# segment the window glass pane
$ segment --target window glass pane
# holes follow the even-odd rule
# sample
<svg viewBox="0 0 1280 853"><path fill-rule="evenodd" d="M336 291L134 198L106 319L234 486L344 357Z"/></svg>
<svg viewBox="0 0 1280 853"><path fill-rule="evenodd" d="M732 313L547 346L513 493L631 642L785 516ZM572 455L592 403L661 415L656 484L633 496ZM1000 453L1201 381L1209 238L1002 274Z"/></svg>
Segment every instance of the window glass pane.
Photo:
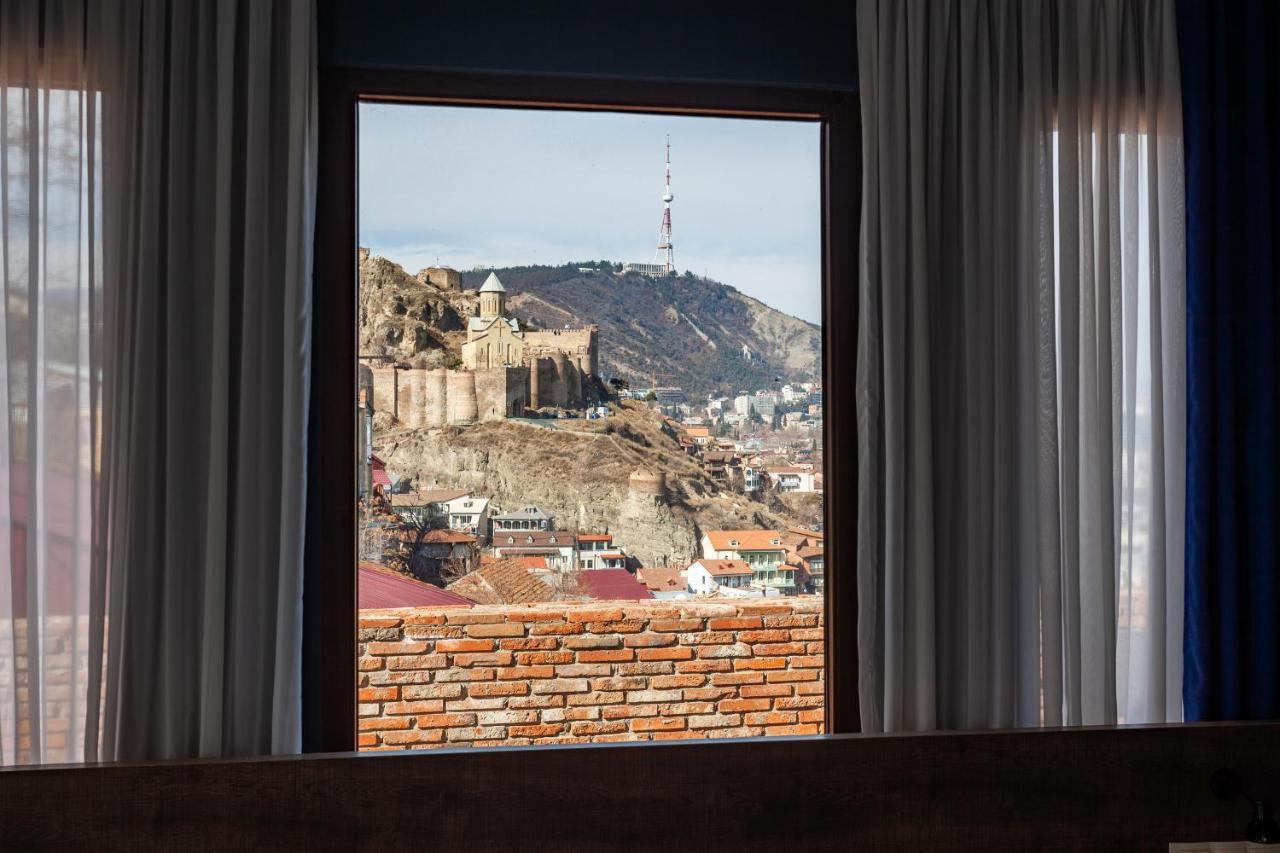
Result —
<svg viewBox="0 0 1280 853"><path fill-rule="evenodd" d="M360 747L386 749L821 733L823 729L823 424L819 125L803 122L368 103L360 108L359 472Z"/></svg>

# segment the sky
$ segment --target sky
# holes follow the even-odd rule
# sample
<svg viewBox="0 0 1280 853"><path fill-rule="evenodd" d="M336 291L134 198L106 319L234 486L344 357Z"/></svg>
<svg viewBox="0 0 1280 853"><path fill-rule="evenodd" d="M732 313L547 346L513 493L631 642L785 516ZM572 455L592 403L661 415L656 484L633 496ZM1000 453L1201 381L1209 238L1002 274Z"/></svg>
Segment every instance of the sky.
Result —
<svg viewBox="0 0 1280 853"><path fill-rule="evenodd" d="M460 269L597 260L654 263L661 222L665 142L671 138L674 265L731 285L777 309L816 323L821 320L820 135L818 123L610 113L366 103L359 106L359 244L400 264L411 273L436 263Z"/></svg>

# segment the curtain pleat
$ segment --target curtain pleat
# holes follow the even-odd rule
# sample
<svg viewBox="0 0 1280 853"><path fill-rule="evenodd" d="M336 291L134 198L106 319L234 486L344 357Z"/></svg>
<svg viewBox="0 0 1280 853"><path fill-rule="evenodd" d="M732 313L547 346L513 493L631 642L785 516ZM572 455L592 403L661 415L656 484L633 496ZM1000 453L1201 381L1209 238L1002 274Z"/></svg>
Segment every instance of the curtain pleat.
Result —
<svg viewBox="0 0 1280 853"><path fill-rule="evenodd" d="M1170 0L1052 3L859 0L859 66L864 132L864 201L857 390L860 458L858 566L861 705L865 730L1071 725L1177 718L1164 686L1180 673L1178 656L1165 654L1181 620L1167 595L1182 570L1176 521L1181 515L1180 447L1183 374L1177 350L1182 328L1181 153L1176 37Z"/></svg>

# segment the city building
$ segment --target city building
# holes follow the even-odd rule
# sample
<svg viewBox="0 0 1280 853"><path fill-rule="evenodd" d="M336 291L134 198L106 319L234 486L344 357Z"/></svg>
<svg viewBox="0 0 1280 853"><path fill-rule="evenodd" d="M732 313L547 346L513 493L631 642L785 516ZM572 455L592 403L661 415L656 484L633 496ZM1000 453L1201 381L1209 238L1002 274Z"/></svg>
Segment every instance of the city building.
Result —
<svg viewBox="0 0 1280 853"><path fill-rule="evenodd" d="M548 530L553 527L553 517L535 505L529 505L514 511L492 514L490 519L494 538L500 533L511 531Z"/></svg>
<svg viewBox="0 0 1280 853"><path fill-rule="evenodd" d="M692 592L702 594L713 594L719 592L722 587L731 588L744 588L749 586L754 576L753 568L744 561L729 559L711 559L703 558L690 564L686 570L688 587Z"/></svg>
<svg viewBox="0 0 1280 853"><path fill-rule="evenodd" d="M571 531L534 529L501 531L494 529L492 536L492 553L498 557L515 557L536 556L545 558L549 570L556 572L565 572L574 570L577 564L575 538Z"/></svg>
<svg viewBox="0 0 1280 853"><path fill-rule="evenodd" d="M452 529L470 533L482 541L487 541L490 535L490 502L488 498L475 497L468 492L445 501L443 505L443 510L447 518L447 526Z"/></svg>
<svg viewBox="0 0 1280 853"><path fill-rule="evenodd" d="M786 552L782 533L776 530L758 529L742 530L722 530L708 531L701 540L702 557L710 559L744 561L753 571L753 586L773 588L785 593L796 592L796 570L784 565Z"/></svg>

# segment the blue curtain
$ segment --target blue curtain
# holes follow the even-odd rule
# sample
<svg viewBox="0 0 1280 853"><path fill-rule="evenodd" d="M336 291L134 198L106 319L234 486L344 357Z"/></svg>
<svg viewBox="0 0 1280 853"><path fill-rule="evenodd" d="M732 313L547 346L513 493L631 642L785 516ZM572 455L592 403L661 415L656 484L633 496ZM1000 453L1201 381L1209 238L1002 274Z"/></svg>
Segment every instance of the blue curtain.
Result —
<svg viewBox="0 0 1280 853"><path fill-rule="evenodd" d="M1280 480L1277 420L1277 265L1280 254L1280 6L1274 0L1178 0L1186 163L1188 402L1186 585L1184 652L1184 707L1187 720L1280 718Z"/></svg>

